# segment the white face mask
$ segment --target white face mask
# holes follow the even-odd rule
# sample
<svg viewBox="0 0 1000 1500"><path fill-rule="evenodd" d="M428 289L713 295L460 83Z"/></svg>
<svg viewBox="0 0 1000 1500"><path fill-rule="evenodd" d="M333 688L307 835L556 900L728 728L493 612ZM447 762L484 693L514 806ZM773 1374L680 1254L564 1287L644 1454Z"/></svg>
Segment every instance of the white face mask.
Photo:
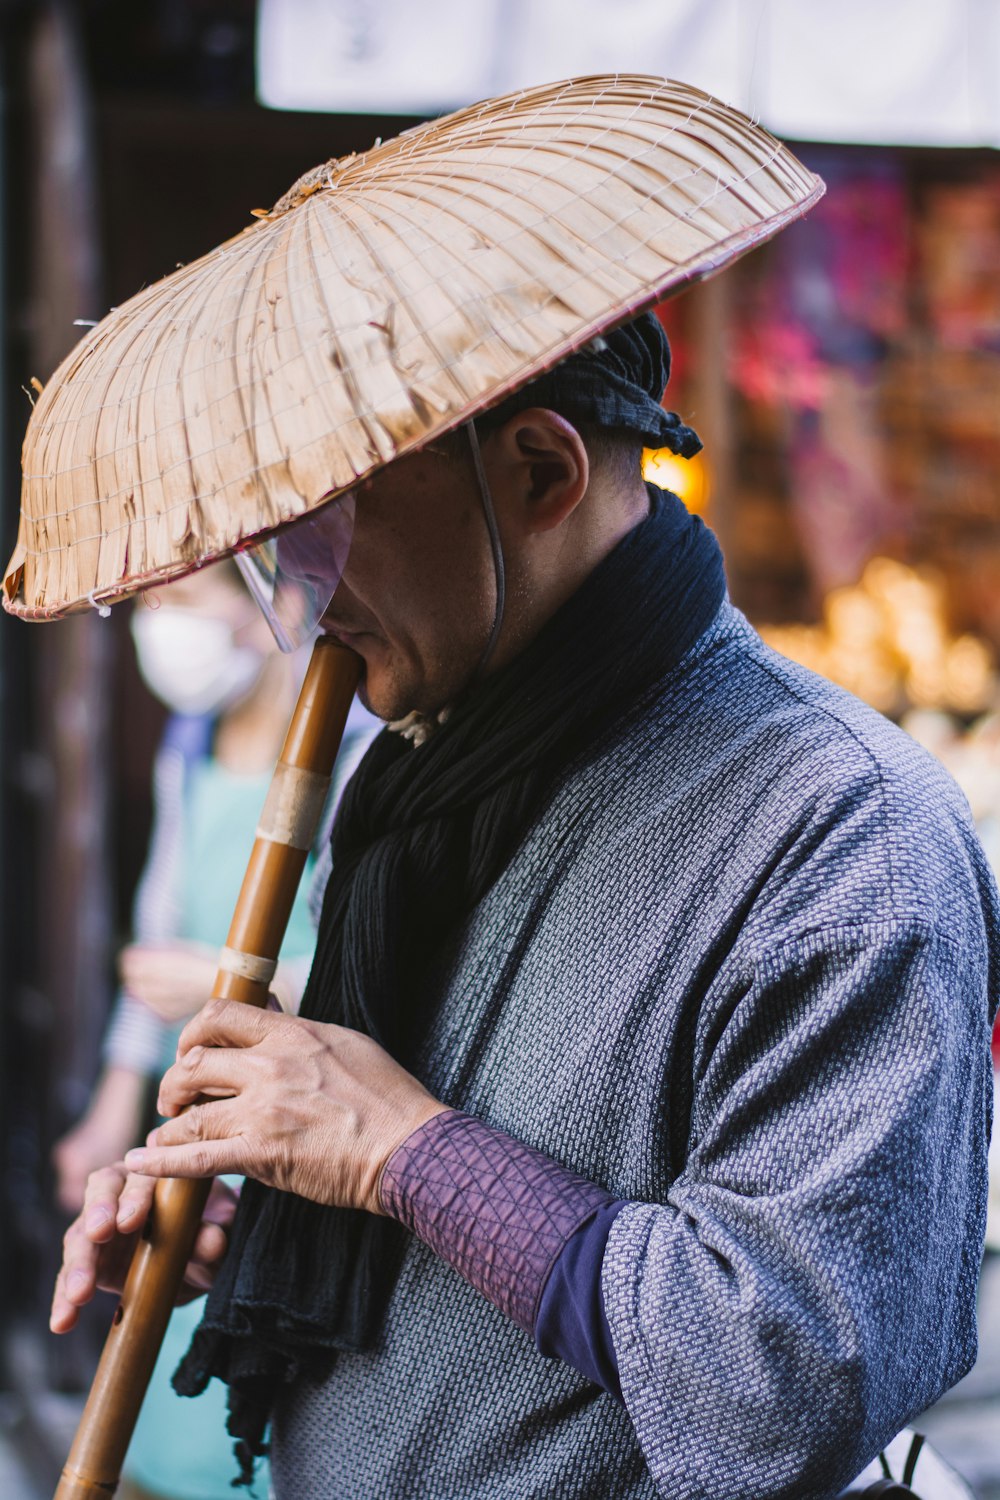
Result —
<svg viewBox="0 0 1000 1500"><path fill-rule="evenodd" d="M263 665L263 654L251 647L235 645L231 627L221 620L163 604L155 610L139 605L132 613L131 630L141 675L147 686L171 710L185 714L216 713L242 699L255 684Z"/></svg>

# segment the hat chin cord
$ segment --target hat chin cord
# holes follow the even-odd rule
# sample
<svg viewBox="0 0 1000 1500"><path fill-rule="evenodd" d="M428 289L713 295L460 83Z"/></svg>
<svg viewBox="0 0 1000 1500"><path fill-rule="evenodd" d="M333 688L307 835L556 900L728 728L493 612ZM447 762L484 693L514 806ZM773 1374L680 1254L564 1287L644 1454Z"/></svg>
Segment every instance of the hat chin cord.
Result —
<svg viewBox="0 0 1000 1500"><path fill-rule="evenodd" d="M470 419L465 425L491 547L496 583L496 598L493 623L488 641L470 680L470 684L478 680L482 675L495 649L502 627L505 604L505 565L494 505L483 463L480 445L474 419Z"/></svg>
<svg viewBox="0 0 1000 1500"><path fill-rule="evenodd" d="M491 549L496 583L496 594L493 623L486 645L466 685L465 690L474 685L483 675L495 649L502 627L505 604L505 567L501 541L492 496L486 475L474 419L470 419L465 425ZM426 715L413 711L400 720L390 722L387 727L418 746L426 742L447 719L451 711L451 703L434 715Z"/></svg>

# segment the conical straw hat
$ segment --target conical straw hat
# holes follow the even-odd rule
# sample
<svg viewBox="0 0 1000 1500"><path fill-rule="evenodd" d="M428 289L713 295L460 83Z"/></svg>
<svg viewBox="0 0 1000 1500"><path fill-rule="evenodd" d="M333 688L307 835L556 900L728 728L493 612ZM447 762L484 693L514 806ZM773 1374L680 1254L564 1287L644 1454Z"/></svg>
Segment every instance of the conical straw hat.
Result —
<svg viewBox="0 0 1000 1500"><path fill-rule="evenodd" d="M770 237L819 198L823 185L768 133L697 89L656 78L620 75L577 79L487 101L305 174L273 208L239 235L116 308L85 337L51 377L33 411L24 446L21 526L4 585L4 606L27 618L46 618L116 599L220 557L318 506L323 500L496 402L586 342Z"/></svg>

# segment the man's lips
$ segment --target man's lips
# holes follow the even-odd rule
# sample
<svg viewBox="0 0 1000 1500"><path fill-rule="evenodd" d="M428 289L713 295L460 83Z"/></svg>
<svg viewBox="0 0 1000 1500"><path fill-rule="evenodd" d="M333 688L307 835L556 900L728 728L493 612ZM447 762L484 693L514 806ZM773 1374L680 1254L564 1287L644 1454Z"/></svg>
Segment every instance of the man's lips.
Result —
<svg viewBox="0 0 1000 1500"><path fill-rule="evenodd" d="M335 622L324 620L323 625L324 631L348 647L355 647L358 642L371 637L372 632L356 629L350 629Z"/></svg>

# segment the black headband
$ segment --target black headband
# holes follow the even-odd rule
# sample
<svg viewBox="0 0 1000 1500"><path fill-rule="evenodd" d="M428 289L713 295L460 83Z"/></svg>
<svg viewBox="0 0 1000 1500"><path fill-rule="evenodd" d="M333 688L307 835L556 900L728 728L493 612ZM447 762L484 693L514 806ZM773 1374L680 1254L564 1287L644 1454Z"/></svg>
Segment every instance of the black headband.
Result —
<svg viewBox="0 0 1000 1500"><path fill-rule="evenodd" d="M700 438L676 413L665 410L660 402L670 375L671 358L668 340L660 322L653 313L647 313L601 337L526 386L485 415L485 426L492 428L518 411L534 406L551 408L570 420L629 433L649 448L666 448L688 459L703 447Z"/></svg>

